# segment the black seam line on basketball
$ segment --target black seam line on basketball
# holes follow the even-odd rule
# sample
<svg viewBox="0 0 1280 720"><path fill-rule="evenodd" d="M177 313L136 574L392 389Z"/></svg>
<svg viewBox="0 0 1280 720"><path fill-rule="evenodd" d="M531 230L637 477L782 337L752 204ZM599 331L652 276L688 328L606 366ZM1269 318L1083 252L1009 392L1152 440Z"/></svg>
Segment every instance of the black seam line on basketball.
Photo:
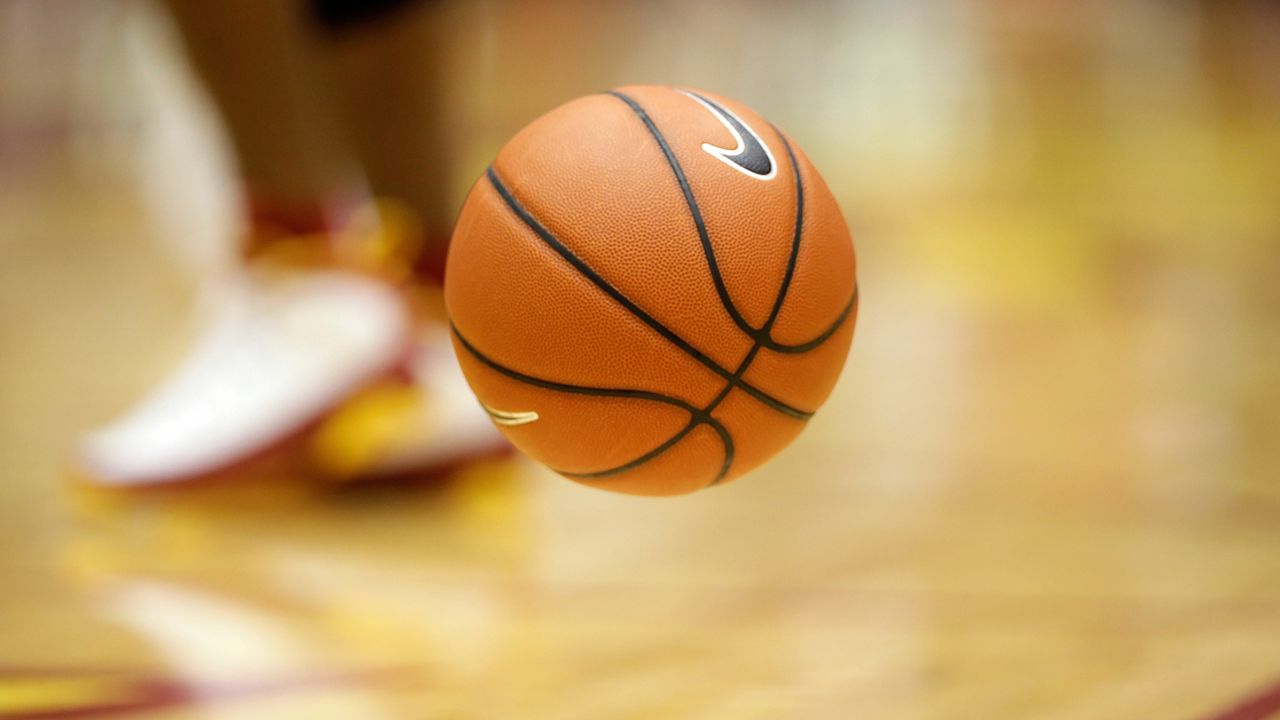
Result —
<svg viewBox="0 0 1280 720"><path fill-rule="evenodd" d="M545 244L556 252L582 275L630 313L695 360L772 409L795 419L806 420L812 416L814 412L797 409L779 400L741 379L703 353L643 310L608 282L559 240L526 209L500 179L493 167L486 171L487 177L508 206Z"/></svg>
<svg viewBox="0 0 1280 720"><path fill-rule="evenodd" d="M771 336L770 331L780 311L798 259L798 252L802 229L803 205L803 186L797 160L791 145L775 126L771 126L782 141L791 162L797 187L797 218L787 270L769 320L759 329L753 328L737 310L723 280L706 225L689 182L669 143L645 110L636 100L616 90L611 90L606 93L621 100L631 108L658 144L677 180L696 228L716 291L722 304L736 325L753 340L760 343L767 349L789 354L806 352L819 346L836 332L852 308L852 301L829 327L812 340L796 345L788 345L776 342Z"/></svg>
<svg viewBox="0 0 1280 720"><path fill-rule="evenodd" d="M851 298L831 325L816 337L803 343L789 345L776 342L772 336L772 328L780 313L796 268L803 234L804 200L804 186L797 158L790 143L777 127L770 125L782 142L791 163L797 190L796 209L796 218L791 252L782 284L769 318L763 328L766 348L778 352L789 354L803 353L818 347L831 337L842 325L858 301L858 288L856 281Z"/></svg>
<svg viewBox="0 0 1280 720"><path fill-rule="evenodd" d="M596 478L626 471L652 459L673 446L700 424L706 424L719 435L724 447L724 457L720 470L707 486L715 485L723 479L731 466L735 451L735 447L731 436L721 423L709 414L715 409L736 385L727 382L719 394L703 409L695 412L689 423L674 435L652 450L630 462L612 469L587 473L558 472L576 478ZM734 375L739 377L750 365L760 347L757 343L740 364Z"/></svg>
<svg viewBox="0 0 1280 720"><path fill-rule="evenodd" d="M727 474L732 464L735 452L735 447L731 436L726 431L722 432L718 422L711 426L720 434L725 450L725 456L719 472L706 487L718 484ZM732 390L735 385L731 382L727 382L720 392L702 411L708 418L712 418L711 413L725 398ZM756 342L735 371L734 376L740 378L750 366L761 348L760 343Z"/></svg>
<svg viewBox="0 0 1280 720"><path fill-rule="evenodd" d="M481 352L450 322L451 331L466 351L487 367L518 382L553 391L592 396L615 397L650 400L678 407L690 413L690 420L683 429L656 448L629 462L610 469L585 473L580 473L558 470L561 474L577 478L600 478L618 474L634 468L654 458L673 445L699 425L705 424L712 428L725 444L726 459L722 466L721 473L712 484L723 477L733 457L733 442L726 428L706 411L702 410L680 399L648 391L580 386L541 379L504 366Z"/></svg>
<svg viewBox="0 0 1280 720"><path fill-rule="evenodd" d="M557 382L535 377L504 366L478 350L460 331L454 324L450 322L450 327L455 336L467 351L483 364L497 372L519 382L537 387L566 393L606 397L617 397L649 400L674 406L686 411L699 420L710 420L702 410L681 399L649 391L627 389L592 387Z"/></svg>
<svg viewBox="0 0 1280 720"><path fill-rule="evenodd" d="M691 419L681 430L656 447L640 456L622 465L604 470L588 472L574 472L557 470L560 474L577 479L598 479L622 473L646 463L662 454L679 442L703 422L697 419Z"/></svg>
<svg viewBox="0 0 1280 720"><path fill-rule="evenodd" d="M796 213L794 225L792 245L787 266L770 314L761 330L761 335L755 339L752 347L735 371L735 377L742 377L751 365L765 341L770 339L770 330L780 313L793 277L803 232L804 200L803 184L796 158L789 143L776 127L771 126L777 136L781 138L792 166L796 188ZM726 458L720 472L707 486L718 484L727 473L731 464L731 438L725 438L726 446ZM702 410L708 415L726 398L734 385L727 383L722 391Z"/></svg>
<svg viewBox="0 0 1280 720"><path fill-rule="evenodd" d="M708 425L719 435L725 449L725 453L721 468L716 476L707 486L715 485L721 482L728 473L735 456L735 446L732 437L724 427L718 423L709 423Z"/></svg>
<svg viewBox="0 0 1280 720"><path fill-rule="evenodd" d="M720 421L710 417L701 419L694 417L679 431L658 446L633 460L616 467L600 471L586 472L574 472L557 470L560 474L577 479L598 479L626 472L654 459L684 439L687 435L698 427L705 424L715 432L721 441L724 449L724 455L721 466L716 475L705 487L717 484L727 475L735 456L735 445L731 435Z"/></svg>
<svg viewBox="0 0 1280 720"><path fill-rule="evenodd" d="M736 325L754 341L764 337L763 330L752 327L738 311L723 280L705 222L689 182L673 150L656 124L640 104L629 96L616 90L611 90L607 92L627 104L640 120L657 143L673 173L681 190L698 235L705 256L715 289L724 308Z"/></svg>
<svg viewBox="0 0 1280 720"><path fill-rule="evenodd" d="M709 415L723 400L736 385L728 381L720 392L709 404L695 414L687 425L666 441L647 453L626 464L608 470L585 473L559 472L568 476L582 479L587 478L597 478L626 471L652 459L676 444L685 436L699 425L705 423L719 435L724 448L724 458L720 469L717 474L705 487L717 484L726 476L734 458L735 448L732 437L719 421ZM750 365L760 348L760 344L755 344L734 373L735 377L740 377Z"/></svg>
<svg viewBox="0 0 1280 720"><path fill-rule="evenodd" d="M745 373L752 363L761 348L760 344L754 344L737 368L734 373L734 378L740 378ZM700 411L709 415L723 400L731 391L736 385L732 382L727 382L718 395L706 406Z"/></svg>
<svg viewBox="0 0 1280 720"><path fill-rule="evenodd" d="M804 203L804 187L797 160L791 145L777 127L769 125L781 140L792 167L796 191L795 210L795 220L793 224L793 235L790 252L782 281L769 316L761 330L763 340L770 345L775 344L771 335L771 330L777 319L785 302L797 266L800 247L803 235Z"/></svg>
<svg viewBox="0 0 1280 720"><path fill-rule="evenodd" d="M824 343L838 331L850 315L853 309L858 306L859 296L859 286L855 283L852 296L835 320L827 329L813 339L797 345L778 345L768 348L774 351L784 354L799 354L807 352L816 348Z"/></svg>

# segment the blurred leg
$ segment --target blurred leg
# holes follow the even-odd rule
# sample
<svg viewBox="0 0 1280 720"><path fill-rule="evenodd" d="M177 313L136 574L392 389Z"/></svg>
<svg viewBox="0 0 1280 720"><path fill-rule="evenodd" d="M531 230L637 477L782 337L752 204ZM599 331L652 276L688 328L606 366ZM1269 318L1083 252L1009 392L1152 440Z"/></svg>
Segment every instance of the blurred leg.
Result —
<svg viewBox="0 0 1280 720"><path fill-rule="evenodd" d="M406 203L422 224L423 260L428 276L437 273L436 263L442 260L455 210L450 204L449 183L452 158L447 143L442 110L444 14L452 11L448 4L430 0L391 0L357 3L347 0L312 0L314 13L323 32L324 57L353 136L353 142L374 193Z"/></svg>
<svg viewBox="0 0 1280 720"><path fill-rule="evenodd" d="M181 29L192 62L209 89L228 128L252 208L268 207L274 216L297 217L304 226L342 193L353 192L359 181L325 95L321 73L317 72L315 40L305 0L165 0Z"/></svg>
<svg viewBox="0 0 1280 720"><path fill-rule="evenodd" d="M450 217L444 147L437 109L435 45L426 6L391 8L403 0L167 0L183 29L193 59L219 105L230 131L250 197L253 270L229 279L214 321L181 365L128 413L86 436L81 448L82 465L92 483L128 487L244 474L278 459L331 480L446 473L475 459L508 452L508 447L469 393L441 322L415 328L409 300L441 318L438 287ZM389 212L345 214L357 176L343 153L342 129L352 136L378 192L406 203L422 225ZM325 101L326 73L317 56L332 68L346 117L334 118ZM415 270L436 283L405 282ZM347 13L335 21L325 7Z"/></svg>
<svg viewBox="0 0 1280 720"><path fill-rule="evenodd" d="M326 104L308 6L301 0L166 0L182 31L192 61L213 96L229 133L245 188L249 223L244 271L210 278L207 323L181 362L130 409L83 439L80 454L87 477L96 484L132 487L202 478L251 475L262 466L288 475L286 468L305 464L304 431L365 385L401 375L414 338L402 295L382 281L335 267L337 244L352 231L344 227L358 179L340 140L340 122Z"/></svg>

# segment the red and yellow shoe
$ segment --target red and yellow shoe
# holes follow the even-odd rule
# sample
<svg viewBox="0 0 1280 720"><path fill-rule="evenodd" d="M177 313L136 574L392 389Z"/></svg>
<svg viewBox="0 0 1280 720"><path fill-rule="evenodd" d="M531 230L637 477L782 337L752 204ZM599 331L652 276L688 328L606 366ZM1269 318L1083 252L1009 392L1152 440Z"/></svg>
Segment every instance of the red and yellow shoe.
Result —
<svg viewBox="0 0 1280 720"><path fill-rule="evenodd" d="M319 475L330 481L442 476L477 459L505 456L511 452L465 384L440 320L439 290L415 279L412 249L401 239L414 231L404 211L383 209L380 213L360 213L341 231L322 236L276 233L270 243L259 243L245 272L221 282L215 294L215 314L188 356L155 389L122 416L84 436L78 451L80 474L96 487L137 488L258 474L264 468Z"/></svg>

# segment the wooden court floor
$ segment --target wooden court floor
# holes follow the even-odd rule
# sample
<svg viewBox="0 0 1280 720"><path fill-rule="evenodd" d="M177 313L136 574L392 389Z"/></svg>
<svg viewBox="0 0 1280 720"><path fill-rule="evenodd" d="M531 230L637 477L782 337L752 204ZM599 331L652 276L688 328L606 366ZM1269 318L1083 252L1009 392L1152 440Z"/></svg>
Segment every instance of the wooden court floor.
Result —
<svg viewBox="0 0 1280 720"><path fill-rule="evenodd" d="M505 138L541 111L576 95L635 80L704 86L747 101L794 136L829 179L855 232L863 305L850 363L834 396L795 445L765 468L734 484L680 499L638 500L576 486L524 461L477 468L449 486L322 490L295 476L130 497L86 493L67 484L65 454L79 432L119 411L182 353L200 282L219 261L227 176L215 128L155 9L141 4L14 0L0 8L0 401L0 717L711 719L977 718L1254 720L1280 716L1280 51L1280 13L1245 3L836 3L474 4L460 14L455 128L473 177Z"/></svg>

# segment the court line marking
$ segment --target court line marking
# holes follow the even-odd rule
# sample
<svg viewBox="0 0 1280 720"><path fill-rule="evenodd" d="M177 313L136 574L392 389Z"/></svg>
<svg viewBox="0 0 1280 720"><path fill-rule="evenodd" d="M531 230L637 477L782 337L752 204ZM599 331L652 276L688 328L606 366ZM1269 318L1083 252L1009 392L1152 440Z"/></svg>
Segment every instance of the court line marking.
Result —
<svg viewBox="0 0 1280 720"><path fill-rule="evenodd" d="M1280 679L1276 679L1268 685L1236 702L1230 707L1205 717L1203 720L1264 720L1280 716Z"/></svg>

